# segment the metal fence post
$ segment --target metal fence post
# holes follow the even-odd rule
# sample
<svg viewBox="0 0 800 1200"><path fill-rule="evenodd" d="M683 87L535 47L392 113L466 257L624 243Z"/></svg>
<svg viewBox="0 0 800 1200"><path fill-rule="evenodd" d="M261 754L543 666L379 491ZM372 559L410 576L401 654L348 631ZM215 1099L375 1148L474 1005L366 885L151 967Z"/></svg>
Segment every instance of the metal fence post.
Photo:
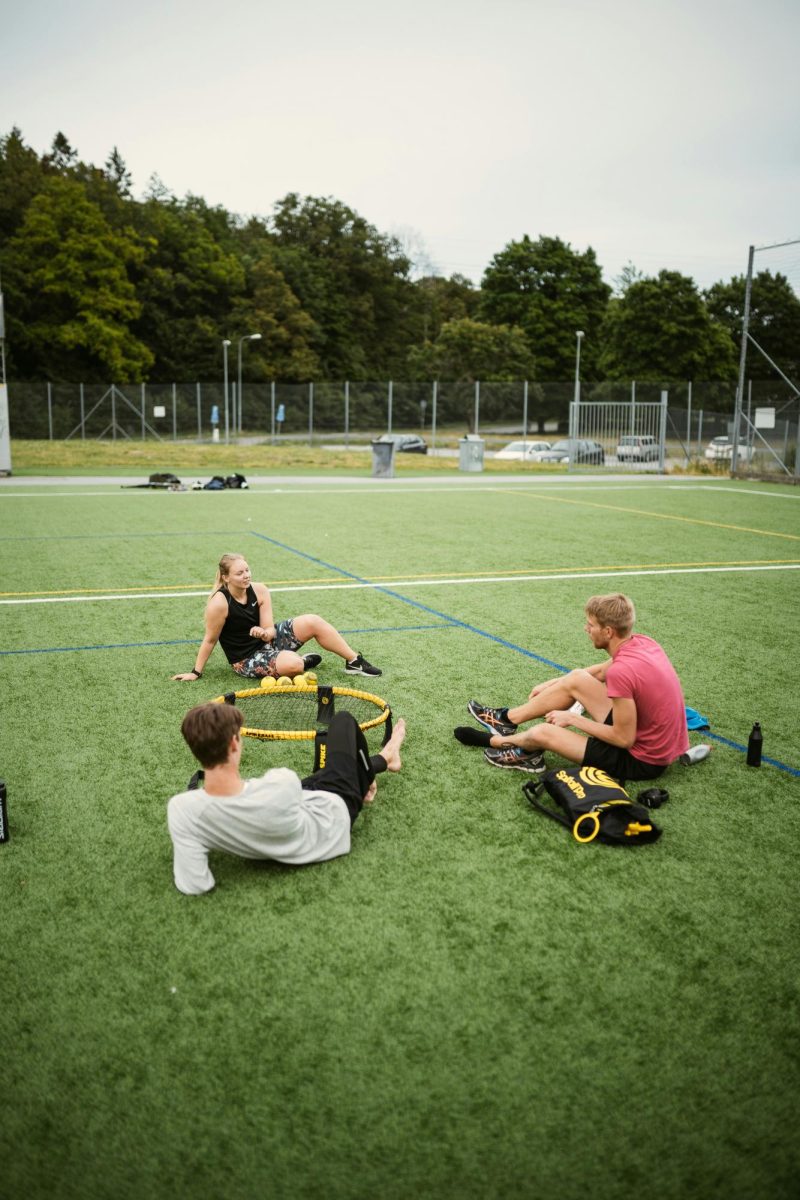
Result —
<svg viewBox="0 0 800 1200"><path fill-rule="evenodd" d="M117 426L116 421L116 402L115 387L112 383L110 387L111 401L111 413L112 441L116 441Z"/></svg>
<svg viewBox="0 0 800 1200"><path fill-rule="evenodd" d="M274 444L275 440L275 383L274 379L271 383L270 391L271 403L271 443Z"/></svg>
<svg viewBox="0 0 800 1200"><path fill-rule="evenodd" d="M690 460L691 438L691 419L692 397L692 381L688 381L687 388L687 416L686 449L686 465L688 466Z"/></svg>
<svg viewBox="0 0 800 1200"><path fill-rule="evenodd" d="M146 386L144 382L141 385L141 440L145 441L146 435L146 419L145 415L146 409Z"/></svg>
<svg viewBox="0 0 800 1200"><path fill-rule="evenodd" d="M393 389L393 381L390 379L388 386L388 403L387 418L388 420L387 429L388 434L392 432Z"/></svg>
<svg viewBox="0 0 800 1200"><path fill-rule="evenodd" d="M196 384L196 399L197 421L197 439L199 443L202 439L202 410L201 385L199 381Z"/></svg>
<svg viewBox="0 0 800 1200"><path fill-rule="evenodd" d="M665 470L665 446L667 422L668 398L668 390L661 390L661 409L660 420L659 443L659 469L662 474Z"/></svg>
<svg viewBox="0 0 800 1200"><path fill-rule="evenodd" d="M81 436L82 440L85 439L85 407L84 384L80 383L80 401L81 423Z"/></svg>
<svg viewBox="0 0 800 1200"><path fill-rule="evenodd" d="M47 387L48 422L49 440L53 440L53 429L52 406L52 385L48 380Z"/></svg>
<svg viewBox="0 0 800 1200"><path fill-rule="evenodd" d="M176 400L177 402L176 392L177 388L176 383L173 382L172 389L172 405L173 427L173 441L177 441L177 421Z"/></svg>
<svg viewBox="0 0 800 1200"><path fill-rule="evenodd" d="M345 448L349 450L349 381L345 381L344 400Z"/></svg>
<svg viewBox="0 0 800 1200"><path fill-rule="evenodd" d="M312 381L309 384L309 447L313 446L313 415L314 393L314 385Z"/></svg>
<svg viewBox="0 0 800 1200"><path fill-rule="evenodd" d="M436 441L437 413L438 380L434 380L432 386L432 406L431 429L431 436L432 450L435 451Z"/></svg>
<svg viewBox="0 0 800 1200"><path fill-rule="evenodd" d="M528 424L528 381L525 379L523 386L523 448L527 440Z"/></svg>
<svg viewBox="0 0 800 1200"><path fill-rule="evenodd" d="M480 382L476 379L475 384L474 417L474 433L477 438L479 431L480 394Z"/></svg>

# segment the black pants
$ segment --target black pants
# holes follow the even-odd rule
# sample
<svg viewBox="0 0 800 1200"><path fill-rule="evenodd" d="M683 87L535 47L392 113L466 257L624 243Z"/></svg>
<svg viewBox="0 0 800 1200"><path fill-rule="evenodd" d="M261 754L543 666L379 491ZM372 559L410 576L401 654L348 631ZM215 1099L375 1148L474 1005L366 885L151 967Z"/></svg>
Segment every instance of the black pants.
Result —
<svg viewBox="0 0 800 1200"><path fill-rule="evenodd" d="M329 725L325 766L300 782L303 789L328 791L340 796L347 805L352 826L363 806L363 799L376 775L387 769L386 760L380 755L370 756L367 741L355 718L349 712L341 712L334 715Z"/></svg>

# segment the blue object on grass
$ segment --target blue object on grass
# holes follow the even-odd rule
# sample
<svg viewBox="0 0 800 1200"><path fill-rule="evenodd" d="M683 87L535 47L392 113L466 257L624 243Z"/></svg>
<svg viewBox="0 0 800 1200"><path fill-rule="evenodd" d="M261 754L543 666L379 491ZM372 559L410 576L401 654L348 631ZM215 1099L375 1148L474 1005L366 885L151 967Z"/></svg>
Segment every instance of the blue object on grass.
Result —
<svg viewBox="0 0 800 1200"><path fill-rule="evenodd" d="M685 710L686 711L687 727L690 730L704 730L710 728L708 720L694 709L687 706Z"/></svg>

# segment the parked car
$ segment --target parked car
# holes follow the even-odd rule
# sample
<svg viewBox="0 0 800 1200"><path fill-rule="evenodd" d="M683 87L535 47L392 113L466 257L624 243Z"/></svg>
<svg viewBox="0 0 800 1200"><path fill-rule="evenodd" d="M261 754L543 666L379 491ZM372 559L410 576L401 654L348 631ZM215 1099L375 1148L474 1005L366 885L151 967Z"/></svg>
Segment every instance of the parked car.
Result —
<svg viewBox="0 0 800 1200"><path fill-rule="evenodd" d="M733 442L729 436L722 435L713 438L705 450L705 458L710 461L732 460ZM753 456L753 448L746 443L740 442L738 448L738 457L744 461L750 461Z"/></svg>
<svg viewBox="0 0 800 1200"><path fill-rule="evenodd" d="M384 433L376 440L380 442L395 442L396 452L404 452L426 454L428 453L428 447L424 439L418 435L413 435L390 433Z"/></svg>
<svg viewBox="0 0 800 1200"><path fill-rule="evenodd" d="M495 454L495 458L499 460L534 461L541 461L541 454L551 449L551 443L547 441L540 441L520 440L511 442Z"/></svg>
<svg viewBox="0 0 800 1200"><path fill-rule="evenodd" d="M542 453L540 461L565 463L571 461L575 463L583 463L603 465L605 461L605 456L603 448L597 441L586 439L562 439L553 444L550 450Z"/></svg>
<svg viewBox="0 0 800 1200"><path fill-rule="evenodd" d="M620 437L616 450L616 455L619 462L641 462L659 459L659 443L653 435L628 435Z"/></svg>

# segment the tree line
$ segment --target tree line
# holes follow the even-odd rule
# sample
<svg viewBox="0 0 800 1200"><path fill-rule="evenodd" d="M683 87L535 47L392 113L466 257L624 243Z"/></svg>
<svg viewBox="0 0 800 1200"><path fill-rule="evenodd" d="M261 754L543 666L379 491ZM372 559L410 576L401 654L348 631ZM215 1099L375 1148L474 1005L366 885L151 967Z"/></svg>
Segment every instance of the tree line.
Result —
<svg viewBox="0 0 800 1200"><path fill-rule="evenodd" d="M575 332L582 329L581 377L588 381L731 381L736 378L745 288L743 275L701 291L691 277L667 269L646 277L630 265L610 288L591 247L579 252L556 236L519 237L494 254L478 286L462 275L416 277L401 243L336 198L287 195L275 203L271 215L242 217L190 193L180 200L154 175L141 198L134 198L130 172L116 147L101 168L82 161L63 133L56 134L49 152L38 156L16 127L0 139L0 271L5 295L7 376L11 379L126 383L219 378L222 341L258 332L262 339L249 343L244 360L244 377L250 381L401 380L569 381L575 369ZM750 332L789 376L800 368L800 302L785 275L763 271L753 279ZM762 359L760 377L770 376Z"/></svg>

